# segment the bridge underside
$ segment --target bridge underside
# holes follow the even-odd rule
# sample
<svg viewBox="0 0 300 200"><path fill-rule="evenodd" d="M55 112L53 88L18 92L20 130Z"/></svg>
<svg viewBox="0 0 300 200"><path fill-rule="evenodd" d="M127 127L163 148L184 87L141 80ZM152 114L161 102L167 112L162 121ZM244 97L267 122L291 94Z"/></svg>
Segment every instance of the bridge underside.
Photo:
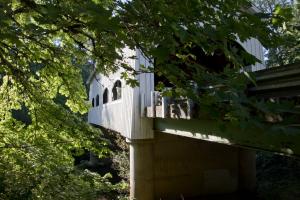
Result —
<svg viewBox="0 0 300 200"><path fill-rule="evenodd" d="M279 130L275 130L270 124L269 130L263 130L259 129L249 128L243 130L239 128L232 125L225 128L227 129L221 129L219 124L217 122L210 120L201 120L197 119L185 120L181 119L155 118L154 123L154 129L157 131L170 134L183 136L196 139L230 145L246 148L257 150L271 151L282 154L291 156L300 157L300 138L299 129L293 129L288 133L284 133Z"/></svg>

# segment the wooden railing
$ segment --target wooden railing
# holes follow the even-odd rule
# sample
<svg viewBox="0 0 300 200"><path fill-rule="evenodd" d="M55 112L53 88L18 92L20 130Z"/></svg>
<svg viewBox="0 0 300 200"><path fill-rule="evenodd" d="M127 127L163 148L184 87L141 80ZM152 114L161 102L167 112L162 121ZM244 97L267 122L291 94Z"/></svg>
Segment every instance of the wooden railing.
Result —
<svg viewBox="0 0 300 200"><path fill-rule="evenodd" d="M193 114L194 102L186 98L178 99L174 99L167 97L163 97L160 92L154 91L151 94L151 106L147 107L145 112L146 117L153 118L165 118L186 119L191 119Z"/></svg>

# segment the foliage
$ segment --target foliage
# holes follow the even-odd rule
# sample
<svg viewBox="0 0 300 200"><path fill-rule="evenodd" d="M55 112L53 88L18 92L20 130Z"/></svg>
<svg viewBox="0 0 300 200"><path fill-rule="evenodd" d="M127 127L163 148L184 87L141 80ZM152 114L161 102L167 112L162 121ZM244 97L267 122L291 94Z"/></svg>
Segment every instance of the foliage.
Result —
<svg viewBox="0 0 300 200"><path fill-rule="evenodd" d="M127 151L121 151L123 152L118 152L113 155L113 168L114 168L119 171L119 176L123 178L124 180L129 181L129 152Z"/></svg>
<svg viewBox="0 0 300 200"><path fill-rule="evenodd" d="M281 104L274 101L267 102L253 98L249 98L245 92L249 79L253 75L246 73L240 73L241 69L245 64L253 64L260 61L243 50L239 51L239 46L231 42L238 40L244 41L251 38L256 38L266 47L275 47L282 43L282 38L277 33L276 28L282 26L286 21L291 19L291 10L277 6L275 14L267 18L259 14L254 14L249 10L251 6L248 1L211 1L178 1L174 2L164 1L145 1L135 0L123 5L121 11L122 21L128 30L127 34L135 46L142 50L145 55L155 62L154 72L159 76L166 78L171 86L170 90L165 90L165 86L162 82L157 86L166 95L177 96L186 96L193 99L199 104L200 112L212 119L219 121L221 126L229 122L233 123L243 128L251 127L264 128L265 116L269 114L288 113L295 112L292 104ZM206 56L224 55L229 64L222 72L214 70L220 66L208 66L202 63L200 51ZM279 125L281 130L288 131L289 120L283 120ZM194 89L196 84L199 89Z"/></svg>
<svg viewBox="0 0 300 200"><path fill-rule="evenodd" d="M260 11L270 16L272 15L274 10L275 10L276 5L280 5L282 7L286 7L291 5L292 1L288 0L252 0L252 2L259 10Z"/></svg>
<svg viewBox="0 0 300 200"><path fill-rule="evenodd" d="M112 162L110 167L118 172L118 177L125 181L129 184L129 170L130 172L129 165L129 145L119 133L108 129L102 128L101 127L101 131L105 134L104 135L103 137L110 141L109 146L110 151L111 149L111 157L110 157Z"/></svg>
<svg viewBox="0 0 300 200"><path fill-rule="evenodd" d="M109 29L114 26L110 11L105 8L109 6L109 2L105 2L100 6L93 2L82 2L77 4L72 1L64 1L60 3L53 1L11 1L5 0L0 3L1 40L0 45L0 71L2 75L0 93L0 143L1 199L87 199L96 198L98 193L113 190L115 186L111 185L106 178L93 173L80 171L75 169L72 153L75 149L85 148L91 150L100 156L104 156L108 151L105 140L101 139L100 132L94 129L84 122L81 115L88 110L89 105L86 101L86 93L81 75L82 67L92 58L86 43L86 38L91 32L77 29L80 24L84 23L95 29L103 26L94 25L96 18L100 15L106 18L105 22L109 23ZM13 117L12 113L25 107L30 120L25 123ZM114 52L110 44L98 48L98 57L109 48L111 53L105 53L101 62L110 59ZM88 10L96 16L92 19L84 12ZM62 96L65 100L63 106L59 100ZM101 46L98 42L96 46Z"/></svg>
<svg viewBox="0 0 300 200"><path fill-rule="evenodd" d="M273 27L279 36L281 34L281 39L280 43L276 47L268 49L267 57L268 59L266 63L268 67L274 67L291 63L300 62L300 17L299 19L300 11L300 5L299 1L275 0L269 0L265 1L257 0L253 0L253 3L259 8L266 18L273 19L272 23L273 22L276 26ZM282 23L277 24L278 20L274 20L274 16L280 13L286 15L290 15L291 19Z"/></svg>
<svg viewBox="0 0 300 200"><path fill-rule="evenodd" d="M92 173L79 171L74 168L72 154L73 150L83 148L91 150L101 156L108 152L106 143L101 134L83 121L82 114L86 113L89 107L81 74L88 63L95 64L95 70L105 74L124 68L123 76L133 87L138 84L131 75L139 74L122 61L125 57L120 50L126 46L132 49L139 48L151 60L155 60L157 66L150 70L168 79L174 86L171 91L172 95L188 96L198 101L202 109L221 122L226 120L243 125L259 124L263 119L250 115L254 107L259 117L269 112L280 112L280 110L248 98L244 93L247 80L244 75L239 72L244 63L255 63L256 59L244 51L238 51L232 41L239 40L244 41L252 37L258 38L266 47L278 44L279 39L269 21L249 12L250 3L246 0L219 0L209 1L187 0L158 0L144 1L140 0L124 1L102 0L1 0L0 5L0 72L1 76L0 99L0 148L1 198L10 199L86 199L95 198L95 193L116 189L104 178ZM223 73L215 73L205 66L197 62L197 56L192 53L191 48L200 48L204 55L213 55L221 52L231 64ZM13 112L26 110L29 119L25 122L14 117ZM275 26L280 26L289 16L284 12L278 12L274 19L280 19ZM195 82L200 86L201 96L194 89ZM83 195L85 191L93 196ZM210 87L219 85L223 87Z"/></svg>
<svg viewBox="0 0 300 200"><path fill-rule="evenodd" d="M292 9L293 16L292 20L287 22L283 24L282 29L282 33L284 41L276 50L276 56L274 55L275 53L270 53L270 58L269 65L272 66L300 62L300 17L299 19L300 13L300 2L298 2L293 5L291 9Z"/></svg>

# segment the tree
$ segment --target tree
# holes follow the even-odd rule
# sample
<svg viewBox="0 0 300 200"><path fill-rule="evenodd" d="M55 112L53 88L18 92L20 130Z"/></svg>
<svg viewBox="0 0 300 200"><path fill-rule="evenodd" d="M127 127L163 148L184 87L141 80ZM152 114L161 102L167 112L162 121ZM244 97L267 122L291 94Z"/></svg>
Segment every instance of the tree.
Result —
<svg viewBox="0 0 300 200"><path fill-rule="evenodd" d="M300 5L299 1L295 1L294 4L292 4L290 8L292 13L293 13L293 16L290 21L288 21L284 23L281 29L281 33L282 35L283 41L280 46L277 47L279 48L273 49L274 53L270 52L270 58L268 63L271 66L300 62L300 21L299 17L300 11ZM274 56L276 52L277 56Z"/></svg>
<svg viewBox="0 0 300 200"><path fill-rule="evenodd" d="M282 39L277 33L275 28L290 19L290 10L278 7L278 14L267 17L251 12L249 1L215 1L211 2L183 1L171 3L167 1L143 1L135 0L122 6L121 12L122 22L128 31L127 35L133 42L133 46L137 46L151 59L155 60L154 73L167 79L172 90L164 90L165 84L161 83L158 88L163 90L165 95L180 96L188 96L200 105L202 115L218 121L222 127L225 123L233 123L244 128L249 127L263 127L265 115L271 113L279 114L283 108L277 108L272 102L264 103L254 98L250 98L244 93L248 83L247 73L241 75L240 70L243 65L255 63L257 60L246 52L241 50L233 42L239 38L242 42L252 37L259 39L264 46L269 48L278 46ZM213 70L218 66L208 66L201 63L202 53L206 56L225 55L228 66L224 71L217 73ZM293 106L288 104L285 111L292 111ZM195 82L199 87L201 95L195 89ZM285 126L288 122L284 122L279 126ZM217 85L223 87L207 87Z"/></svg>
<svg viewBox="0 0 300 200"><path fill-rule="evenodd" d="M283 23L276 24L277 22L276 20L272 21L277 25L273 27L277 33L281 35L281 40L279 44L274 48L268 49L267 58L268 58L267 63L268 67L272 67L298 62L300 61L300 56L299 58L300 52L299 30L300 24L299 17L299 10L300 10L298 1L274 0L263 1L257 0L253 0L253 3L260 9L262 13L270 18L275 15L276 15L280 12L285 12L281 10L290 10L286 14L290 15L291 20L287 21Z"/></svg>
<svg viewBox="0 0 300 200"><path fill-rule="evenodd" d="M86 92L81 76L82 66L92 58L88 48L82 38L87 39L91 33L85 31L80 20L89 19L85 12L94 13L93 20L89 20L90 27L100 28L92 23L99 23L95 20L99 15L103 17L105 22L109 24L108 30L114 28L115 21L110 19L111 15L110 11L105 8L109 6L105 1L101 6L91 2L76 4L72 1L65 1L58 6L58 2L50 1L27 1L1 1L0 6L1 24L3 28L0 34L1 39L0 50L0 73L2 73L0 95L1 102L0 121L1 138L0 143L0 186L0 199L87 199L96 198L100 192L104 195L115 187L107 181L107 177L102 177L97 174L86 171L80 171L74 167L73 152L82 148L88 149L103 156L108 152L105 141L100 136L100 132L94 129L84 122L81 115L87 111L89 106L86 100ZM101 61L106 62L115 54L113 43L109 44L113 46L106 45L96 49L100 52L98 56L109 48L109 53L104 55ZM13 111L22 109L26 107L29 122L25 123L16 119L13 115ZM62 96L66 100L63 106L59 101ZM113 37L111 33L105 37Z"/></svg>
<svg viewBox="0 0 300 200"><path fill-rule="evenodd" d="M293 1L287 0L268 0L264 1L260 0L252 0L253 4L261 11L270 16L272 15L275 9L276 5L280 5L281 7L285 7L289 6L293 4Z"/></svg>
<svg viewBox="0 0 300 200"><path fill-rule="evenodd" d="M265 46L276 45L278 38L271 24L250 12L250 3L246 0L209 1L187 0L156 0L148 1L136 0L128 1L98 0L2 0L0 4L0 23L1 27L0 38L0 74L2 74L0 92L0 160L0 198L6 199L91 199L102 193L117 189L106 178L86 171L77 170L73 165L73 150L83 148L91 150L101 156L108 152L105 141L99 132L84 122L82 115L89 109L84 85L82 81L81 72L86 63L95 63L95 70L105 74L124 68L123 77L133 86L138 85L133 76L139 74L122 62L124 56L120 50L126 46L133 49L138 47L151 60L155 60L155 68L147 69L167 78L174 87L166 94L187 96L202 104L204 112L213 113L210 117L221 122L225 121L247 125L258 124L265 112L269 112L268 108L244 95L247 79L245 75L238 72L244 63L253 63L258 61L246 52L238 50L234 42L238 37L242 42L252 37L258 38ZM230 65L222 72L216 73L197 61L197 56L192 51L198 47L204 55L213 55L221 53ZM25 109L30 120L23 122L15 118L12 112ZM203 88L201 97L194 90L194 83L201 85L224 85L220 88ZM254 119L251 114L253 107L261 114ZM277 17L284 20L285 16L279 13ZM64 98L63 103L57 99ZM273 108L273 112L280 112Z"/></svg>

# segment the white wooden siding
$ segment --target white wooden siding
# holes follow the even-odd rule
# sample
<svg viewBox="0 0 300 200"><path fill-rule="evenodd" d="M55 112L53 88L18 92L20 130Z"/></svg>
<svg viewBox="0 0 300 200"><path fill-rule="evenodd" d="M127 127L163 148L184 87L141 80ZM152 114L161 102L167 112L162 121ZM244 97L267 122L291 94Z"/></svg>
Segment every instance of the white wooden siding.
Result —
<svg viewBox="0 0 300 200"><path fill-rule="evenodd" d="M145 94L145 106L150 106L150 95L154 88L154 75L149 73L144 73L140 74L136 77L141 86L133 88L125 84L125 81L120 79L121 73L125 70L121 69L115 73L111 74L107 77L100 74L97 82L95 77L90 86L90 93L89 98L91 102L99 92L100 98L100 105L97 107L90 108L88 119L89 123L93 123L119 132L124 136L131 139L140 139L151 138L153 137L152 126L152 119L142 118L141 115L141 98L142 94ZM140 65L144 65L146 67L150 66L149 60L148 62L139 50L131 50L127 48L123 50L125 57L128 57L124 61L136 70L140 70ZM112 102L112 89L116 80L120 80L122 84L122 90L121 99ZM102 98L103 100L103 92L107 87L108 91L108 103L103 105ZM129 57L136 56L136 60Z"/></svg>
<svg viewBox="0 0 300 200"><path fill-rule="evenodd" d="M146 107L151 105L151 91L154 91L154 75L151 73L142 73L137 76L140 85L139 86L135 94L135 102L134 100L136 106L134 106L134 128L130 136L131 139L138 139L153 138L153 126L152 119L141 117L142 110L143 108L141 108L141 103ZM147 60L143 54L142 54L140 50L136 50L136 55L137 57L135 65L135 69L139 71L141 64L145 67L150 67L151 65L148 59ZM144 102L140 102L143 100Z"/></svg>
<svg viewBox="0 0 300 200"><path fill-rule="evenodd" d="M264 58L263 47L260 42L256 39L254 38L252 38L242 43L240 42L243 47L244 47L247 52L253 55L262 62L260 63L257 62L254 66L253 64L251 67L251 71L256 71L261 70L266 68L264 62Z"/></svg>

